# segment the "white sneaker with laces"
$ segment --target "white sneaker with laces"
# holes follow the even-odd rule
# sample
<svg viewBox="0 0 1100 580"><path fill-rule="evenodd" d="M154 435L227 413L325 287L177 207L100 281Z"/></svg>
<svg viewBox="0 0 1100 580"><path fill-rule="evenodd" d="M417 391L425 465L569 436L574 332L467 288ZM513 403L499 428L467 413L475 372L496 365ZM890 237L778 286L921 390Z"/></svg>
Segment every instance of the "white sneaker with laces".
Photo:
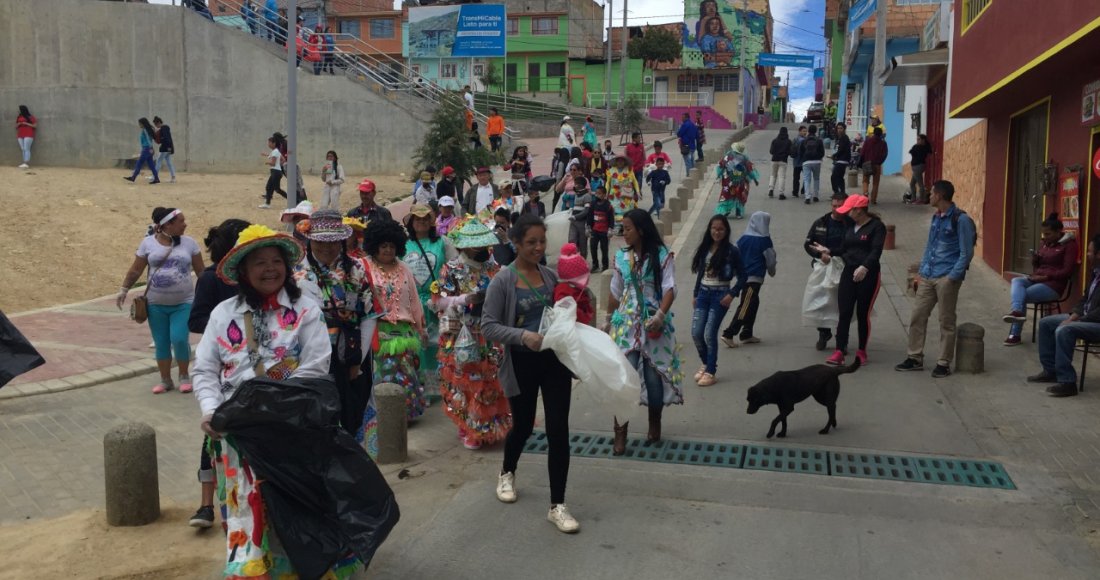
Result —
<svg viewBox="0 0 1100 580"><path fill-rule="evenodd" d="M497 497L501 502L508 503L513 503L517 501L517 496L514 485L514 473L508 472L500 473L496 493Z"/></svg>
<svg viewBox="0 0 1100 580"><path fill-rule="evenodd" d="M579 523L569 512L565 504L557 504L550 507L547 519L556 525L559 530L564 533L576 533L579 529Z"/></svg>
<svg viewBox="0 0 1100 580"><path fill-rule="evenodd" d="M264 203L266 204L260 204L258 207L258 208L263 209L268 209L271 207L270 204Z"/></svg>
<svg viewBox="0 0 1100 580"><path fill-rule="evenodd" d="M23 169L29 169L29 165L25 163L23 163L19 165L18 168Z"/></svg>

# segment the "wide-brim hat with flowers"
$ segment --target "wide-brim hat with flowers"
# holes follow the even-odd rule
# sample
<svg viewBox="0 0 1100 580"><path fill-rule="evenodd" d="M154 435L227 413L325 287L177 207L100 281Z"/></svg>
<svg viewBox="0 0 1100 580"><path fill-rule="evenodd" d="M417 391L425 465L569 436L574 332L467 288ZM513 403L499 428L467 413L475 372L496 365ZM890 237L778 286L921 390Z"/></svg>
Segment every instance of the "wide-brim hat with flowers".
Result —
<svg viewBox="0 0 1100 580"><path fill-rule="evenodd" d="M345 240L353 235L352 228L344 223L342 214L336 210L326 209L314 211L310 218L310 228L306 235L310 240L320 242L339 242Z"/></svg>
<svg viewBox="0 0 1100 580"><path fill-rule="evenodd" d="M501 242L490 228L475 218L468 218L458 227L450 231L448 235L457 249L491 247Z"/></svg>
<svg viewBox="0 0 1100 580"><path fill-rule="evenodd" d="M277 232L265 226L256 224L248 227L240 232L236 245L222 258L217 267L217 275L228 284L233 285L238 284L238 269L240 264L249 253L257 249L265 247L276 247L284 249L289 268L300 261L304 253L304 248L299 242L289 235Z"/></svg>

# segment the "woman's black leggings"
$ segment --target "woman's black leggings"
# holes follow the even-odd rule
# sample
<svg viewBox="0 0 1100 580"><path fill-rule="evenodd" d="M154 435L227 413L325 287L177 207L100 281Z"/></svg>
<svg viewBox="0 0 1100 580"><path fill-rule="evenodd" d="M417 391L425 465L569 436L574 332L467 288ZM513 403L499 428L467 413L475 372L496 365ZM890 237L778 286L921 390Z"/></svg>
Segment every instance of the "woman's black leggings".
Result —
<svg viewBox="0 0 1100 580"><path fill-rule="evenodd" d="M511 360L520 389L520 394L509 398L509 404L513 417L513 425L505 440L503 472L515 472L522 452L527 440L532 433L536 414L538 394L541 387L545 415L544 420L548 442L548 470L552 504L564 503L566 485L570 461L569 418L572 378L570 371L559 361L552 351L535 352L521 351L513 347L511 353Z"/></svg>
<svg viewBox="0 0 1100 580"><path fill-rule="evenodd" d="M858 339L858 349L865 350L869 340L871 326L869 317L880 286L880 268L870 269L863 280L857 283L853 279L853 275L858 266L846 265L843 271L838 289L839 319L836 335L836 349L846 351L849 339L849 330L853 313L857 315Z"/></svg>
<svg viewBox="0 0 1100 580"><path fill-rule="evenodd" d="M265 203L270 204L274 193L277 193L286 199L287 193L280 187L283 173L280 169L271 168L269 178L266 184L265 191Z"/></svg>

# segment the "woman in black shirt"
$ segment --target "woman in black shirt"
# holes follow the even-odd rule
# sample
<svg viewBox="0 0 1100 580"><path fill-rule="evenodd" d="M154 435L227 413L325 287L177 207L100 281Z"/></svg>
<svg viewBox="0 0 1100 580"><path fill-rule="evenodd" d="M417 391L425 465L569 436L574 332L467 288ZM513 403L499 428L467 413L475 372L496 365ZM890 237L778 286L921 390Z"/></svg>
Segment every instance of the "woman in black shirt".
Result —
<svg viewBox="0 0 1100 580"><path fill-rule="evenodd" d="M844 365L848 343L850 323L853 313L857 314L858 337L859 341L856 357L862 365L868 362L866 351L870 330L870 314L880 286L880 259L885 239L886 227L878 217L868 211L869 199L861 195L852 195L847 198L842 206L836 210L840 214L849 216L854 224L847 229L839 257L845 262L838 290L839 319L836 336L836 351L826 361L827 365ZM819 245L813 249L824 255L829 253L829 249Z"/></svg>

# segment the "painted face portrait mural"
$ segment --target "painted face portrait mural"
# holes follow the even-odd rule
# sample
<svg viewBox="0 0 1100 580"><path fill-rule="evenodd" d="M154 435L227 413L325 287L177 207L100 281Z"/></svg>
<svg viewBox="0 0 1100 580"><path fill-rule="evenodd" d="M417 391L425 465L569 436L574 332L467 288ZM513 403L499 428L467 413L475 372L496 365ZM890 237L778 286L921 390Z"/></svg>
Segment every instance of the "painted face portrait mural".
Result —
<svg viewBox="0 0 1100 580"><path fill-rule="evenodd" d="M754 67L759 53L763 51L766 26L766 16L754 12L735 9L725 0L686 0L685 13L681 34L683 43L682 60L685 68L704 68L709 69L737 67L741 65L741 42L745 44L745 67Z"/></svg>

